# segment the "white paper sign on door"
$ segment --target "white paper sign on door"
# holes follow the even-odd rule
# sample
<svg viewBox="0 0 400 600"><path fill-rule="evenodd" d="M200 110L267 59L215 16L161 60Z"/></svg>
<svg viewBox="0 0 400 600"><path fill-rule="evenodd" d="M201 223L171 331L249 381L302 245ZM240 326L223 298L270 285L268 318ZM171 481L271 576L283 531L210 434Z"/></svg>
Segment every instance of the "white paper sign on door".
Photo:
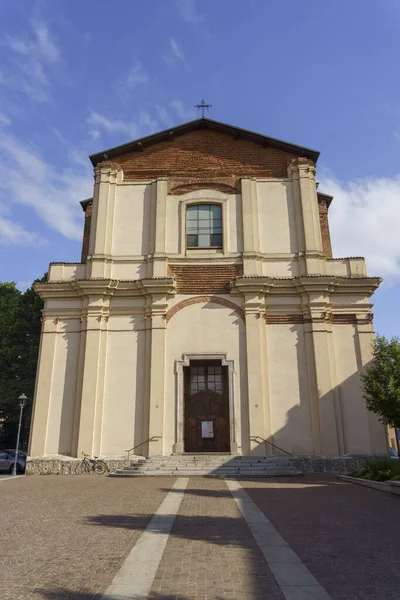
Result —
<svg viewBox="0 0 400 600"><path fill-rule="evenodd" d="M202 438L214 438L213 422L214 421L202 421L201 426Z"/></svg>

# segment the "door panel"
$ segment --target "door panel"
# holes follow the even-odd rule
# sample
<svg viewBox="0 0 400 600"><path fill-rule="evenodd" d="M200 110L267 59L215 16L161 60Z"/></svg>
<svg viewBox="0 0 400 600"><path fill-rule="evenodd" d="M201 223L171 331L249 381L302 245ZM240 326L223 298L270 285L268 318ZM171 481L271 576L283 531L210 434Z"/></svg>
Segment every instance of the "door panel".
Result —
<svg viewBox="0 0 400 600"><path fill-rule="evenodd" d="M193 366L186 367L184 372L185 386L184 402L185 410L184 416L185 422L185 442L184 447L186 452L229 452L230 448L229 429L229 399L227 367L223 367L215 361L207 361L200 363L193 361Z"/></svg>

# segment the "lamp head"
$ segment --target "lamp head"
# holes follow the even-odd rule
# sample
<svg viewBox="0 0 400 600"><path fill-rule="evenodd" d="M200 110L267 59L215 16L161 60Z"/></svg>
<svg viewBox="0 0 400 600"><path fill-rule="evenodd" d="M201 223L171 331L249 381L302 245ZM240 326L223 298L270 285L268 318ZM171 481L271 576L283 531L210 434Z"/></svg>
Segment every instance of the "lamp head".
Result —
<svg viewBox="0 0 400 600"><path fill-rule="evenodd" d="M27 398L25 394L23 392L19 397L19 403L20 407L24 407L26 403Z"/></svg>

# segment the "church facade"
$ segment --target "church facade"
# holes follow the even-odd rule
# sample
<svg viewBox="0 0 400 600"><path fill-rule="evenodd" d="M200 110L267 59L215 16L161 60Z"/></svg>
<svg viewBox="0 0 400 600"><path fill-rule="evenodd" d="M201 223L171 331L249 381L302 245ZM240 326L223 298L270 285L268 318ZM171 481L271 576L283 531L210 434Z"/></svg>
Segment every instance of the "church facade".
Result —
<svg viewBox="0 0 400 600"><path fill-rule="evenodd" d="M315 174L318 152L221 123L203 118L91 156L95 177L93 198L82 202L85 221L81 263L51 263L48 282L35 285L45 304L29 453L30 457L55 454L79 457L81 452L104 457L122 456L129 449L146 456L204 452L271 455L281 454L338 456L350 453L386 453L386 432L375 416L366 410L360 384L360 370L370 359L373 334L371 297L381 279L367 276L364 258L332 258L327 211L333 197L318 192Z"/></svg>

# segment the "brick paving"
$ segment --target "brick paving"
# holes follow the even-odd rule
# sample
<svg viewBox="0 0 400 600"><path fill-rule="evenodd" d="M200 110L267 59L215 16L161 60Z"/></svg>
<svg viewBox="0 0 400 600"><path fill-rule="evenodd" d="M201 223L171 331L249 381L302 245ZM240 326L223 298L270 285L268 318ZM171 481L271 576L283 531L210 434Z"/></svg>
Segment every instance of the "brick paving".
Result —
<svg viewBox="0 0 400 600"><path fill-rule="evenodd" d="M175 478L159 478L117 479L93 476L69 477L43 476L19 478L13 482L0 482L1 507L0 514L0 600L89 600L101 598L101 594L107 587L174 482Z"/></svg>
<svg viewBox="0 0 400 600"><path fill-rule="evenodd" d="M0 514L0 600L99 600L176 480L174 477L125 479L114 479L103 477L24 477L0 484L1 509ZM400 538L400 498L329 477L308 476L275 480L241 480L242 485L333 600L398 600L400 596L400 570L397 550ZM160 600L229 600L252 599L283 600L283 596L223 479L199 478L190 479L154 580L149 598Z"/></svg>
<svg viewBox="0 0 400 600"><path fill-rule="evenodd" d="M341 481L333 477L321 476L309 476L290 479L241 481L242 485L287 542L334 600L398 600L400 596L399 544L400 540L400 497Z"/></svg>
<svg viewBox="0 0 400 600"><path fill-rule="evenodd" d="M223 480L208 478L191 478L182 501L154 581L150 598L192 600L196 599L211 600L283 600L283 596L252 535Z"/></svg>

